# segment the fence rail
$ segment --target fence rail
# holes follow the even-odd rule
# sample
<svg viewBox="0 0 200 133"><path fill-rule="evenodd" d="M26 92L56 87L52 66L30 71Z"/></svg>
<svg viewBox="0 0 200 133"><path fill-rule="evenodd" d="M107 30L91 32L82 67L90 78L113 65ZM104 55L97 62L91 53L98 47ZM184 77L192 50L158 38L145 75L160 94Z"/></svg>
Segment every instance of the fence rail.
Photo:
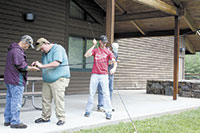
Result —
<svg viewBox="0 0 200 133"><path fill-rule="evenodd" d="M200 73L185 73L185 79L191 80L192 79L200 79Z"/></svg>

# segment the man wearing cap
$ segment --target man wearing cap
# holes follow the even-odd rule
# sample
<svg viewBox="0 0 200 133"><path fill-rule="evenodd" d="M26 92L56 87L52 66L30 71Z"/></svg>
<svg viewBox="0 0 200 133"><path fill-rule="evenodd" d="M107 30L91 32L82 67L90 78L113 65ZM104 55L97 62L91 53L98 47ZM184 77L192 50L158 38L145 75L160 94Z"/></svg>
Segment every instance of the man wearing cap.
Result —
<svg viewBox="0 0 200 133"><path fill-rule="evenodd" d="M86 111L84 115L85 117L89 117L91 113L93 106L94 95L95 95L97 88L98 84L100 84L102 88L103 96L104 106L106 117L106 119L111 119L112 117L112 109L109 92L108 79L108 67L109 59L113 61L114 62L114 66L110 71L111 74L115 73L117 65L113 53L106 48L106 45L108 41L106 36L105 35L101 35L100 37L99 44L100 44L99 48L94 49L95 45L96 47L97 42L94 38L93 43L93 45L85 54L86 59L87 57L94 56L94 62L92 70L92 74L90 80L90 86L89 91L90 89L89 95L88 102L86 106Z"/></svg>
<svg viewBox="0 0 200 133"><path fill-rule="evenodd" d="M109 87L110 99L112 103L112 94L113 90L114 78L114 74L111 74L110 71L114 66L113 62L111 61L109 61L108 70L108 75ZM99 83L98 88L98 100L97 111L102 112L104 112L103 101L104 103L103 99L103 95L102 88ZM114 42L116 43L112 43L111 47L107 49L111 50L115 57L116 62L118 59L118 50L119 46L118 43ZM115 111L114 107L112 110L113 111Z"/></svg>
<svg viewBox="0 0 200 133"><path fill-rule="evenodd" d="M40 50L42 53L42 64L38 61L33 62L32 65L36 65L38 67L42 69L43 84L42 89L42 113L41 118L36 119L34 123L41 123L48 122L50 121L51 113L51 109L52 99L54 99L56 116L58 119L57 125L61 125L65 124L65 105L64 100L65 92L65 88L68 87L70 80L70 72L68 64L68 58L65 50L61 45L50 43L47 39L43 38L41 38L37 40L36 45L36 50Z"/></svg>
<svg viewBox="0 0 200 133"><path fill-rule="evenodd" d="M27 77L27 71L38 71L39 69L40 68L28 66L26 58L26 53L25 55L24 50L26 50L31 46L33 49L33 38L28 35L23 35L19 43L13 43L8 47L8 51L5 69L4 76L4 80L7 88L6 101L4 116L5 119L4 126L9 126L12 128L27 128L27 125L24 124L20 122L20 111L22 103L22 99L25 85L26 85Z"/></svg>

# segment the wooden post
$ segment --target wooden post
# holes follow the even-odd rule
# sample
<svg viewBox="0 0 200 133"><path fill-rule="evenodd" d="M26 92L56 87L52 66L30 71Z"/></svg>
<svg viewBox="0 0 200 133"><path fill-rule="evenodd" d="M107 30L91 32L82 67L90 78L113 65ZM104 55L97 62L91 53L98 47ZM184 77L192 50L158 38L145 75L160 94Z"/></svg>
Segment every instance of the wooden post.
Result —
<svg viewBox="0 0 200 133"><path fill-rule="evenodd" d="M180 29L179 25L180 27L179 22L179 17L177 16L175 16L175 29L174 44L174 70L173 85L173 100L176 100L177 99L178 87L178 76L179 74L178 75L179 71L179 37L180 31L179 27Z"/></svg>
<svg viewBox="0 0 200 133"><path fill-rule="evenodd" d="M109 46L113 43L114 39L114 23L115 9L115 0L107 0L106 16L106 35L108 39L109 43L108 44Z"/></svg>

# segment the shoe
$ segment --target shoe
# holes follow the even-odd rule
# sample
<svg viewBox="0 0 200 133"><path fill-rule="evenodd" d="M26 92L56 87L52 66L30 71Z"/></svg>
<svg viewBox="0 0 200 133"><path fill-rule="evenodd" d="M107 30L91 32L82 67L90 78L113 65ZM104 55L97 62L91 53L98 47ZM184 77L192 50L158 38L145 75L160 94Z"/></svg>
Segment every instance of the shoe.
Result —
<svg viewBox="0 0 200 133"><path fill-rule="evenodd" d="M106 114L106 119L110 120L112 118L112 114Z"/></svg>
<svg viewBox="0 0 200 133"><path fill-rule="evenodd" d="M87 117L91 116L90 115L90 112L85 112L84 116Z"/></svg>
<svg viewBox="0 0 200 133"><path fill-rule="evenodd" d="M115 109L113 107L112 112L115 112Z"/></svg>
<svg viewBox="0 0 200 133"><path fill-rule="evenodd" d="M104 108L102 107L98 107L97 110L99 112L105 112Z"/></svg>
<svg viewBox="0 0 200 133"><path fill-rule="evenodd" d="M50 120L45 120L41 118L39 118L35 120L35 123L41 123L50 122Z"/></svg>
<svg viewBox="0 0 200 133"><path fill-rule="evenodd" d="M11 128L18 128L23 129L27 128L27 125L26 125L22 123L14 125L10 125Z"/></svg>
<svg viewBox="0 0 200 133"><path fill-rule="evenodd" d="M65 121L60 120L56 123L58 126L66 124L65 123Z"/></svg>
<svg viewBox="0 0 200 133"><path fill-rule="evenodd" d="M10 122L4 122L4 126L10 126Z"/></svg>

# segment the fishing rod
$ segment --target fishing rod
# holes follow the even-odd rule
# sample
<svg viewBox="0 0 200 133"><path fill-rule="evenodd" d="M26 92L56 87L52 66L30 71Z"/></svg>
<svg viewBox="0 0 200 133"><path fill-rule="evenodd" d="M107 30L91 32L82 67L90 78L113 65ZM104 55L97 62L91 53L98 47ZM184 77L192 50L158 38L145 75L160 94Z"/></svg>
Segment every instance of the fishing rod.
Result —
<svg viewBox="0 0 200 133"><path fill-rule="evenodd" d="M91 24L92 23L88 22L89 27L93 37L95 39L94 33L92 29Z"/></svg>
<svg viewBox="0 0 200 133"><path fill-rule="evenodd" d="M135 131L133 132L136 133L137 133L137 129L134 122L131 117L129 112L127 108L121 95L120 94L118 89L116 89L119 97L126 112L128 116L130 121L131 121L131 125L132 125Z"/></svg>
<svg viewBox="0 0 200 133"><path fill-rule="evenodd" d="M63 65L62 64L57 67L73 66L83 65L92 64L103 64L101 63L109 64L109 62L87 62L85 63L75 63ZM130 59L124 59L121 61L121 60L118 62L130 61L132 60ZM134 56L140 52L138 52L132 55L133 56ZM124 58L130 57L130 54L128 57L128 55Z"/></svg>

